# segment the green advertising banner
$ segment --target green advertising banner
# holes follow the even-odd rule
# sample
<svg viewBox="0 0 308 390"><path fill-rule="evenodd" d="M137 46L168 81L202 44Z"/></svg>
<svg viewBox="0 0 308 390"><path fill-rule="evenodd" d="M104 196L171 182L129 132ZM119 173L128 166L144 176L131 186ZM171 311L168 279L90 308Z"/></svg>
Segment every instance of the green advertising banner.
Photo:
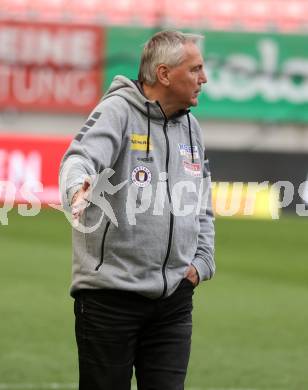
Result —
<svg viewBox="0 0 308 390"><path fill-rule="evenodd" d="M269 122L308 122L308 36L249 33L215 32L197 31L206 37L201 47L205 62L205 66L208 82L204 87L200 97L198 107L193 109L194 114L201 119L218 119L253 120ZM138 74L139 60L143 43L157 30L140 28L111 28L107 30L105 80L104 87L105 91L115 75L120 74L136 79Z"/></svg>

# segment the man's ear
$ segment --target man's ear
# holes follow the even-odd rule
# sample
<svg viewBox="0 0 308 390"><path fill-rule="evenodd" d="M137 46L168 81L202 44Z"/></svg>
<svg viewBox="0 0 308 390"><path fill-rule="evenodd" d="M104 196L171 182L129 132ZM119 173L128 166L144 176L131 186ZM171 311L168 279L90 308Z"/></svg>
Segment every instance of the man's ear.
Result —
<svg viewBox="0 0 308 390"><path fill-rule="evenodd" d="M170 82L169 77L169 71L170 71L167 65L163 64L159 64L161 65L158 65L156 73L157 75L157 81L159 81L162 85L167 86L169 86Z"/></svg>

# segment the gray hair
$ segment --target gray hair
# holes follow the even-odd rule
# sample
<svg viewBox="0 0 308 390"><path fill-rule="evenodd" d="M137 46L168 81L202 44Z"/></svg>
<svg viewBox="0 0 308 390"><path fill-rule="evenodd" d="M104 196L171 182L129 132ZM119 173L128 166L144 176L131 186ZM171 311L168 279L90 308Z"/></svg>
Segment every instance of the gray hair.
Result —
<svg viewBox="0 0 308 390"><path fill-rule="evenodd" d="M153 85L156 81L156 70L158 65L165 64L171 67L179 65L183 60L183 53L184 55L183 46L187 43L198 43L203 37L202 35L178 32L180 31L161 31L152 36L146 43L144 46L141 58L138 77L139 82L145 82L146 84Z"/></svg>

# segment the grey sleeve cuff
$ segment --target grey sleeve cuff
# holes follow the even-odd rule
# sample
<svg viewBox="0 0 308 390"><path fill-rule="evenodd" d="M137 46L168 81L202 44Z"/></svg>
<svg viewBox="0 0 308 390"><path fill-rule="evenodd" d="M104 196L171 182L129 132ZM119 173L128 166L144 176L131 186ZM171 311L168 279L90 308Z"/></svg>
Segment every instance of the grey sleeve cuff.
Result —
<svg viewBox="0 0 308 390"><path fill-rule="evenodd" d="M195 257L193 261L192 260L192 264L196 269L198 273L199 277L199 282L206 280L208 280L212 278L214 274L215 270L211 269L210 265L208 264L209 262L204 259L200 257Z"/></svg>

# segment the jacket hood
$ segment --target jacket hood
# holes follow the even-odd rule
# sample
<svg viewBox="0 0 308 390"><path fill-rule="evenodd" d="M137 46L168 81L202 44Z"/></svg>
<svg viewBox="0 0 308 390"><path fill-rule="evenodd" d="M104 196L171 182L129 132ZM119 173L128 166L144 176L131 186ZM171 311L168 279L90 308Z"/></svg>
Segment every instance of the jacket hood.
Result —
<svg viewBox="0 0 308 390"><path fill-rule="evenodd" d="M165 115L158 102L147 99L142 93L138 86L138 83L121 75L117 75L119 76L115 76L109 88L104 95L102 101L112 96L119 96L123 98L127 101L134 106L145 115L148 116L152 119L157 119L161 120L165 118ZM183 110L168 119L178 119L189 112L188 110ZM148 106L150 108L148 111Z"/></svg>
<svg viewBox="0 0 308 390"><path fill-rule="evenodd" d="M105 100L112 96L119 96L123 98L128 102L134 106L146 116L148 125L147 134L147 145L146 156L149 157L150 147L151 119L162 120L166 120L167 118L159 102L148 100L143 94L141 90L138 86L138 82L129 79L124 76L118 75L114 79L102 100ZM189 114L190 110L181 110L168 118L170 120L181 121L184 116L187 117L189 133L191 155L192 157L192 162L194 163L193 147L192 140L191 122Z"/></svg>

